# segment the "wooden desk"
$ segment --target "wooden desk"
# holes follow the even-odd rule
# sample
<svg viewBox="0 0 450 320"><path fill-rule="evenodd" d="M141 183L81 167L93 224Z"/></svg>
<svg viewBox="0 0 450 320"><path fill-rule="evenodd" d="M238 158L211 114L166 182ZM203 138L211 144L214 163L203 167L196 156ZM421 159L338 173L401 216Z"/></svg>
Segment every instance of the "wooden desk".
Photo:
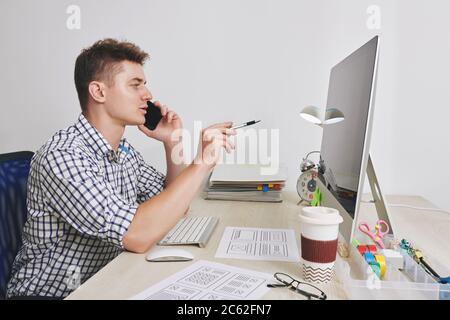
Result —
<svg viewBox="0 0 450 320"><path fill-rule="evenodd" d="M121 254L71 294L66 299L127 299L186 267L196 261L202 259L268 273L283 272L301 279L299 263L285 262L226 259L219 259L213 258L225 227L232 226L271 228L287 228L294 229L299 247L299 224L298 213L301 207L297 206L298 198L296 192L283 192L283 203L261 203L226 201L205 200L198 198L191 204L190 215L208 215L219 216L220 220L206 248L201 248L190 246L183 247L193 253L195 257L193 261L185 262L150 263L145 260L145 255L126 252ZM404 237L411 240L429 256L438 260L443 265L450 267L450 214L430 211L426 212L407 208L387 206L396 229L395 233L398 238ZM434 208L434 206L423 198L415 196L386 196L387 203L404 204L420 207ZM276 288L266 294L262 299L304 299L300 294L281 288ZM335 280L325 285L318 286L327 293L329 299L346 299L345 293L338 282ZM369 221L376 220L373 204L363 203L361 212L363 216L368 214L372 215Z"/></svg>

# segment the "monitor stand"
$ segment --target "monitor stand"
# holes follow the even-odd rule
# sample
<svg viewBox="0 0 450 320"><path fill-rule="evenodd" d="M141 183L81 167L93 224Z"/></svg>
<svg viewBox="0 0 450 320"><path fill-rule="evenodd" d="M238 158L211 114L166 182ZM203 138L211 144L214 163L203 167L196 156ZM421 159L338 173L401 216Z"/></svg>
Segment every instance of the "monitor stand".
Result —
<svg viewBox="0 0 450 320"><path fill-rule="evenodd" d="M393 235L393 227L388 214L385 201L379 185L371 158L369 153L367 168L366 173L367 171L368 180L372 193L373 200L369 202L374 203L378 217L378 219L384 220L390 227L389 234Z"/></svg>
<svg viewBox="0 0 450 320"><path fill-rule="evenodd" d="M331 207L337 209L341 214L344 220L340 227L340 233L346 242L350 243L353 236L353 232L355 231L355 226L358 221L354 221L353 215L348 212L339 202L323 183L321 179L317 179L317 185L320 189L322 194L321 205L327 207ZM378 183L373 164L369 154L366 171L373 199L369 202L374 203L378 218L379 219L383 219L389 224L390 228L389 234L393 234L393 228L386 207L385 201ZM359 212L360 208L360 203L356 203L355 212ZM361 202L361 196L360 194L357 201ZM358 219L357 215L355 219Z"/></svg>

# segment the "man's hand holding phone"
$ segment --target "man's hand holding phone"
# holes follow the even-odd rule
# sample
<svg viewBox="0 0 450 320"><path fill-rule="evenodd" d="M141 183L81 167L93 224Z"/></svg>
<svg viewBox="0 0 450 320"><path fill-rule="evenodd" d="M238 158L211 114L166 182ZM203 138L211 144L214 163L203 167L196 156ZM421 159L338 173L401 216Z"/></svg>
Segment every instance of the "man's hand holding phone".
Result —
<svg viewBox="0 0 450 320"><path fill-rule="evenodd" d="M182 122L180 117L175 112L171 110L165 105L162 105L158 100L154 103L148 101L148 105L145 124L137 127L148 136L155 139L160 141L166 144L173 144L178 142L179 137L174 137L173 134L177 129L182 129Z"/></svg>
<svg viewBox="0 0 450 320"><path fill-rule="evenodd" d="M158 100L154 103L149 101L146 117L146 121L144 125L140 125L139 129L148 136L160 141L169 146L173 146L181 141L182 130L177 130L182 128L182 123L180 117L173 111L169 110L167 106L161 104ZM235 147L229 139L230 134L235 136L236 132L232 127L233 122L225 122L212 125L206 128L202 129L200 136L199 144L197 154L194 160L195 164L205 165L209 169L213 168L219 159L221 149L225 149L229 154Z"/></svg>

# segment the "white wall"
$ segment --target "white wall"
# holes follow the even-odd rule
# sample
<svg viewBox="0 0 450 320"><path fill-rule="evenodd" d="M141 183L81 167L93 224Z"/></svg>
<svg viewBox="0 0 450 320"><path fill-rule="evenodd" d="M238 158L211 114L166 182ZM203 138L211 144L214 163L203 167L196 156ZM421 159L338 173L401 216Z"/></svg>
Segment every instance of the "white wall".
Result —
<svg viewBox="0 0 450 320"><path fill-rule="evenodd" d="M309 151L320 148L321 130L303 121L298 114L303 105L325 105L330 68L374 35L381 34L381 48L378 84L371 152L383 191L387 194L411 194L422 195L440 207L450 210L450 174L446 165L450 162L449 142L448 74L450 70L450 18L450 2L445 0L423 1L416 0L382 1L350 0L342 1L328 0L312 1L248 0L244 1L194 0L63 1L1 0L0 5L0 98L0 152L37 149L57 130L74 123L79 111L73 76L74 61L81 49L104 37L114 37L133 41L151 54L151 60L145 67L152 94L179 112L187 129L193 130L193 120L200 120L205 124L228 120L240 122L256 118L264 120L259 128L280 128L280 159L289 166L289 189L294 189L300 160ZM165 169L163 150L159 144L145 138L134 128L129 128L126 135L144 155L146 159L161 170ZM74 4L81 8L81 30L70 30L66 27L67 7ZM369 30L365 23L370 16L365 12L370 5L378 5L381 10L381 30Z"/></svg>

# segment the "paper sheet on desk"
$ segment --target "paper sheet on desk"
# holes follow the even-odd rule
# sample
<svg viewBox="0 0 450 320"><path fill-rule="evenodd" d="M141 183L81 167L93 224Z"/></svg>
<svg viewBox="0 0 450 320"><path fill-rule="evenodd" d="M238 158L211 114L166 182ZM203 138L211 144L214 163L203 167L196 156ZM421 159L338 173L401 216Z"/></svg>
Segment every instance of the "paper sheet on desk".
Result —
<svg viewBox="0 0 450 320"><path fill-rule="evenodd" d="M240 299L251 300L255 300L260 298L271 289L267 288L267 283L273 281L273 276L268 274L201 260L165 279L130 299L136 300L232 300Z"/></svg>
<svg viewBox="0 0 450 320"><path fill-rule="evenodd" d="M217 258L230 258L254 260L275 261L281 261L300 262L298 246L296 242L294 229L270 229L254 228L232 227L226 227L215 256Z"/></svg>

